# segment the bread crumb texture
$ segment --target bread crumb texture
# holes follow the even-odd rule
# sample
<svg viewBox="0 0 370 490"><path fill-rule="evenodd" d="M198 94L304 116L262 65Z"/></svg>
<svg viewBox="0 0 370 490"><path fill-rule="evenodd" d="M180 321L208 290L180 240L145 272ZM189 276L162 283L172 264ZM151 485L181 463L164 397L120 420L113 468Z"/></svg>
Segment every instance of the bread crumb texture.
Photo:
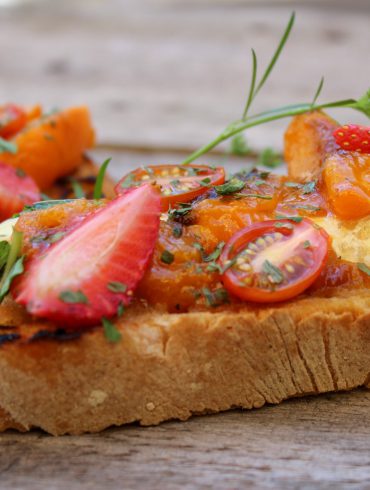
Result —
<svg viewBox="0 0 370 490"><path fill-rule="evenodd" d="M142 425L154 425L169 419L186 420L192 415L226 410L237 407L248 409L262 406L267 403L275 404L291 397L350 389L370 384L370 290L360 290L355 292L344 291L336 297L322 298L304 298L274 307L249 308L179 314L168 314L144 311L128 312L117 325L122 334L122 341L115 344L107 342L101 329L91 331L72 341L58 342L49 340L27 343L4 343L0 349L0 431L11 428L23 431L36 427L55 435L102 431L106 427L139 421Z"/></svg>

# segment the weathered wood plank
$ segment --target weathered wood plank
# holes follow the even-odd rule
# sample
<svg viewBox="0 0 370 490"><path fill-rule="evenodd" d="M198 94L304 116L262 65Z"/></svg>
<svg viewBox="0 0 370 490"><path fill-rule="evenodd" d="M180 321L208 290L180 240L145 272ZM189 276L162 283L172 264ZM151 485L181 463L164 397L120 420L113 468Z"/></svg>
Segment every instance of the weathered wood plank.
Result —
<svg viewBox="0 0 370 490"><path fill-rule="evenodd" d="M1 10L0 21L1 68L0 99L32 103L39 100L49 107L86 103L91 107L100 141L159 146L198 146L208 141L242 112L250 70L249 52L252 45L257 49L262 69L275 47L293 7L291 2L216 2L196 2L153 0L110 0L108 9L107 2L63 0L63 2L37 1L24 8ZM326 2L321 9L313 8L310 2L294 5L297 11L296 28L273 76L256 103L256 111L291 102L310 100L322 75L327 79L321 98L331 100L359 95L367 89L370 72L368 57L370 12L365 3L360 11L351 3L351 9L342 2ZM254 129L250 137L255 147L260 148L270 144L281 148L281 137L285 122ZM335 115L345 122L349 117L354 121L364 120L360 114L336 110Z"/></svg>
<svg viewBox="0 0 370 490"><path fill-rule="evenodd" d="M150 490L171 489L205 489L276 488L286 489L319 488L342 488L351 489L370 488L370 427L368 414L370 409L370 393L365 391L293 400L277 406L242 412L238 411L212 416L194 418L185 423L173 422L151 428L129 427L109 430L101 434L72 437L53 438L38 432L23 435L8 433L0 436L0 462L1 488L36 490L44 489L62 490L66 488L83 489L117 488Z"/></svg>

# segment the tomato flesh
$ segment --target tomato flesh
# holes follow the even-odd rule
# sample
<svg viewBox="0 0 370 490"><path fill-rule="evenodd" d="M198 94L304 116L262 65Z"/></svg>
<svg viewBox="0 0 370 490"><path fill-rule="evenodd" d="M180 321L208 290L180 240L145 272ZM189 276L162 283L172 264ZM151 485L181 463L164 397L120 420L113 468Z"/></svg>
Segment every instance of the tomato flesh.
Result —
<svg viewBox="0 0 370 490"><path fill-rule="evenodd" d="M170 207L175 207L180 203L186 203L206 192L209 187L225 183L225 173L222 167L213 168L208 166L200 165L190 165L186 166L176 165L158 165L139 168L130 173L121 179L115 188L117 194L123 194L130 188L139 186L145 183L151 183L159 188L161 195L161 203L163 212L167 211Z"/></svg>
<svg viewBox="0 0 370 490"><path fill-rule="evenodd" d="M7 104L0 107L0 137L5 138L10 138L22 129L26 124L28 120L27 113L20 107L16 105L12 104Z"/></svg>
<svg viewBox="0 0 370 490"><path fill-rule="evenodd" d="M306 218L298 222L287 220L271 220L257 223L241 230L232 237L227 244L221 256L220 261L224 271L222 279L226 288L233 294L241 299L256 302L274 302L283 301L294 297L301 293L311 285L320 274L327 260L329 238L325 231Z"/></svg>

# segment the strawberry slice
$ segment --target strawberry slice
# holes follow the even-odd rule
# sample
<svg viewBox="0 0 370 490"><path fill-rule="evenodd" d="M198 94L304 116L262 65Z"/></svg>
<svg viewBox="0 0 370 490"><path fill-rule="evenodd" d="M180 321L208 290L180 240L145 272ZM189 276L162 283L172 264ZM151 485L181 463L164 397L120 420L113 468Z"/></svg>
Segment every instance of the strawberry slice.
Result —
<svg viewBox="0 0 370 490"><path fill-rule="evenodd" d="M370 127L363 126L352 124L348 124L350 125L345 125L338 128L332 133L335 139L337 144L343 149L349 151L356 151L362 153L370 153Z"/></svg>
<svg viewBox="0 0 370 490"><path fill-rule="evenodd" d="M126 305L131 301L134 290L143 276L154 249L159 230L160 196L152 185L144 185L122 196L116 198L107 205L88 216L79 227L54 244L42 255L38 255L26 264L26 273L22 275L13 288L16 302L26 306L27 310L34 315L53 321L59 325L67 327L91 326L99 324L103 317L109 318L116 315L122 305Z"/></svg>
<svg viewBox="0 0 370 490"><path fill-rule="evenodd" d="M0 162L0 221L7 219L16 213L22 210L24 206L41 200L39 189L33 179L25 174L23 170L14 168L10 166Z"/></svg>

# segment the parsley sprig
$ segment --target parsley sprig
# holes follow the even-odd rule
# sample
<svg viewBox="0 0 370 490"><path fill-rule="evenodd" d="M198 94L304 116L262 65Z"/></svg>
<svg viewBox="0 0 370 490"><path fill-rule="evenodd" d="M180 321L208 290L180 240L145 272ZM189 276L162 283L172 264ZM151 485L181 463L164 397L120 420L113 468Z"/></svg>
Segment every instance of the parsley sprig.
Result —
<svg viewBox="0 0 370 490"><path fill-rule="evenodd" d="M276 50L273 55L259 82L257 82L257 70L258 66L257 55L252 48L252 74L246 104L241 118L232 122L214 139L209 143L194 152L181 163L185 165L190 163L211 150L222 142L237 135L250 128L276 120L297 115L316 110L342 107L351 108L362 112L370 118L370 89L361 97L357 100L353 99L346 99L320 104L317 101L322 89L324 81L322 77L319 83L312 101L308 103L301 103L279 107L258 113L254 115L249 115L249 111L253 102L269 77L288 39L294 24L295 14L292 13L286 28Z"/></svg>

